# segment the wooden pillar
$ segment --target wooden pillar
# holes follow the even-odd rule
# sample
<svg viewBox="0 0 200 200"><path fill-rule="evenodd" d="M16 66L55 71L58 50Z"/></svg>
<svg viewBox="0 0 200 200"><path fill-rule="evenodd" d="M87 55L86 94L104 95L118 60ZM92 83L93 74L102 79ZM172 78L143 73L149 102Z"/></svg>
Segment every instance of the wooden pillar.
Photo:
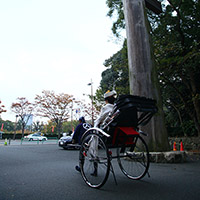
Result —
<svg viewBox="0 0 200 200"><path fill-rule="evenodd" d="M144 0L124 0L124 9L126 26L127 36L128 53L129 65L129 72L130 92L131 94L153 98L152 93L152 81L151 79L152 63L149 34L147 30L147 24L145 14L145 4Z"/></svg>
<svg viewBox="0 0 200 200"><path fill-rule="evenodd" d="M126 26L128 51L129 71L130 94L135 95L156 99L158 104L159 110L158 114L152 119L148 125L142 128L142 129L150 135L146 139L150 150L157 151L167 150L169 146L168 143L167 133L164 122L164 115L163 115L161 98L159 90L159 86L157 78L157 74L155 69L153 60L153 55L151 49L150 37L148 29L149 25L146 14L145 9L145 0L123 0L125 20Z"/></svg>

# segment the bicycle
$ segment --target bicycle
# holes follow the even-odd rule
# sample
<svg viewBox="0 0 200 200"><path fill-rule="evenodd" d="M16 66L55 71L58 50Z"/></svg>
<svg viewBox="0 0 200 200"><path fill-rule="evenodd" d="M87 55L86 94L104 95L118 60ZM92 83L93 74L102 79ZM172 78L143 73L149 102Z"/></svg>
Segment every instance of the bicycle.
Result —
<svg viewBox="0 0 200 200"><path fill-rule="evenodd" d="M117 182L112 164L112 159L117 159L120 168L124 175L133 180L138 180L144 177L148 172L150 160L149 159L149 153L147 144L141 135L148 135L138 129L138 125L146 125L155 113L157 112L156 101L151 99L130 95L120 95L113 110L104 122L101 128L94 127L89 129L84 133L79 153L79 164L81 171L81 176L87 185L93 188L101 188L106 182L109 176L110 170L113 174L115 182ZM116 149L116 156L113 156L112 149Z"/></svg>

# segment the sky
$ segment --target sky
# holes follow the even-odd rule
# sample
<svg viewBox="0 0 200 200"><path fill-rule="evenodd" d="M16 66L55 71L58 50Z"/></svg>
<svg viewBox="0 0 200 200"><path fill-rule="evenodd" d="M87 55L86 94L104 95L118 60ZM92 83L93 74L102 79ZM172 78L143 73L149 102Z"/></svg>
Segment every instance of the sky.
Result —
<svg viewBox="0 0 200 200"><path fill-rule="evenodd" d="M17 97L25 97L32 103L37 93L41 95L43 90L49 90L53 91L57 94L64 93L71 95L78 99L84 98L83 94L90 94L91 87L87 85L92 79L94 91L99 87L102 72L106 69L102 63L120 49L120 44L116 43L111 31L112 19L106 16L108 9L106 5L106 0L11 0L0 0L0 95L0 99L8 112L0 114L3 120L8 120L15 121L15 113L12 113L10 109L12 103L17 101Z"/></svg>

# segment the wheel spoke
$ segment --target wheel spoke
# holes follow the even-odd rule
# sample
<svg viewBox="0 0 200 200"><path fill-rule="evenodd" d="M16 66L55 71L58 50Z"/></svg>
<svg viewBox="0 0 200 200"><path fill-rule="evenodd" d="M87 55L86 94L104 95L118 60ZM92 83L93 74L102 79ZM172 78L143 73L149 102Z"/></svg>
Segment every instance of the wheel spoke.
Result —
<svg viewBox="0 0 200 200"><path fill-rule="evenodd" d="M149 154L147 146L144 140L139 136L135 136L133 145L129 150L123 149L122 153L121 153L119 148L117 152L118 158L118 162L120 167L122 171L128 178L135 179L135 180L140 179L145 176L145 175L148 171L149 165Z"/></svg>
<svg viewBox="0 0 200 200"><path fill-rule="evenodd" d="M100 136L92 133L87 135L83 138L81 147L80 152L80 162L81 174L85 182L91 187L98 188L102 187L105 183L108 177L110 168L110 159L107 148L104 142ZM95 142L95 143L92 142L96 141Z"/></svg>

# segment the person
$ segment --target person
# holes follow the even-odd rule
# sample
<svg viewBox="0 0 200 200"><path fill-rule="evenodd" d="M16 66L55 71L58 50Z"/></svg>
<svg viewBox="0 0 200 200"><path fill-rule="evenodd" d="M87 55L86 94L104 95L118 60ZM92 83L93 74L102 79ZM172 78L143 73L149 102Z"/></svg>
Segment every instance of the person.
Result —
<svg viewBox="0 0 200 200"><path fill-rule="evenodd" d="M80 117L79 119L79 123L76 128L73 135L72 140L72 142L73 144L78 143L80 145L81 143L81 139L83 134L84 134L87 129L91 128L91 125L87 123L86 122L84 117Z"/></svg>
<svg viewBox="0 0 200 200"><path fill-rule="evenodd" d="M113 91L109 91L109 90L104 94L105 106L102 107L99 117L95 120L94 125L94 127L99 127L104 121L109 114L113 109L115 100L116 100L116 93L113 89ZM96 137L92 137L88 143L89 145L89 152L92 157L97 157L98 151L98 139ZM93 176L97 176L98 164L97 162L94 162L94 169L93 173L90 174ZM75 166L76 170L80 172L80 168L79 166Z"/></svg>
<svg viewBox="0 0 200 200"><path fill-rule="evenodd" d="M86 130L87 130L92 127L91 126L91 125L87 123L86 122L84 117L80 117L79 119L79 123L76 128L73 135L72 140L72 142L73 144L78 143L80 146L81 144L81 139ZM75 169L80 172L80 168L79 166L75 166Z"/></svg>
<svg viewBox="0 0 200 200"><path fill-rule="evenodd" d="M116 93L113 89L113 91L109 91L109 90L104 94L105 106L102 107L101 110L99 117L95 120L94 125L94 127L99 127L101 125L108 115L113 109L115 100L116 100Z"/></svg>

